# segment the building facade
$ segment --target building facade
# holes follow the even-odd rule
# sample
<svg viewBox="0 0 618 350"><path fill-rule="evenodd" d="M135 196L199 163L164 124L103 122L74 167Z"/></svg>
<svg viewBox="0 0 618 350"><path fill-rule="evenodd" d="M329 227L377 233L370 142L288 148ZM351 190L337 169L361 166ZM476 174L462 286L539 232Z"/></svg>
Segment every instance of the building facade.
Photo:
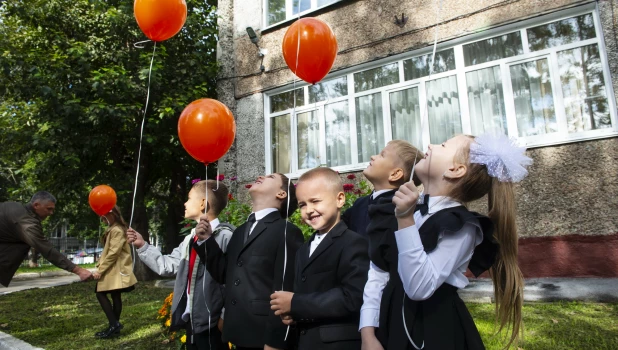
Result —
<svg viewBox="0 0 618 350"><path fill-rule="evenodd" d="M618 123L616 103L618 76L617 28L618 1L527 0L487 1L421 0L407 1L379 0L219 0L219 64L218 99L230 107L237 121L236 143L220 164L224 174L237 175L242 184L251 182L259 175L278 171L294 177L317 165L326 165L343 173L361 172L373 156L391 139L405 139L422 149L458 134L479 134L488 130L498 130L526 145L534 162L528 178L518 185L518 227L520 235L520 264L526 277L573 276L618 277ZM338 55L329 75L314 86L296 78L284 62L280 45L287 28L299 17L317 17L330 25L338 39ZM472 207L482 212L484 205L477 203Z"/></svg>

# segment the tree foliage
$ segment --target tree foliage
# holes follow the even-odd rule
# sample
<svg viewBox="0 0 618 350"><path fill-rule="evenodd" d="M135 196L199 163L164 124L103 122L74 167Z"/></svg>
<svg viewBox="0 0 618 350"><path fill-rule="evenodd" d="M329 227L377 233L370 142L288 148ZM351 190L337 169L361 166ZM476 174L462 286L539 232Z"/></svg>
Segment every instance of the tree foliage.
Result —
<svg viewBox="0 0 618 350"><path fill-rule="evenodd" d="M154 43L146 43L142 50L133 44L146 39L133 17L133 0L13 0L0 6L0 176L0 200L27 201L36 190L47 190L58 197L57 214L52 216L48 226L65 219L70 221L70 235L96 236L99 218L89 209L87 197L90 189L99 184L110 184L118 194L118 202L129 221L139 144L139 130L147 94L148 74ZM158 226L167 229L170 246L176 243L189 178L204 177L204 167L188 156L179 143L177 133L177 121L181 111L191 101L206 97L215 97L216 51L216 24L214 0L188 0L188 19L181 32L169 40L156 44L156 53L153 61L149 103L147 112L133 226L147 236L149 228Z"/></svg>

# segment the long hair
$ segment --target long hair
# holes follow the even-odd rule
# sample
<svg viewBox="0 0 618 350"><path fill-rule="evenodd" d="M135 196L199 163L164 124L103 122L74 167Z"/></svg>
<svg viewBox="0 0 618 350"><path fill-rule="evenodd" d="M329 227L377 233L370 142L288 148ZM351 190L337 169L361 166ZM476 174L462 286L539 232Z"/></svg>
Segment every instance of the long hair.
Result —
<svg viewBox="0 0 618 350"><path fill-rule="evenodd" d="M516 208L513 184L509 182L501 182L497 179L489 176L485 165L469 162L470 144L474 138L469 136L470 140L457 154L456 160L467 166L467 173L455 183L451 196L460 202L467 203L481 198L488 194L488 215L495 226L494 237L499 245L499 252L495 262L489 271L493 284L496 303L496 318L500 326L498 332L500 332L505 328L511 332L506 348L518 343L522 320L523 291L524 279L517 262L518 246L518 237L516 225Z"/></svg>
<svg viewBox="0 0 618 350"><path fill-rule="evenodd" d="M114 217L115 221L112 225L109 225L101 239L101 242L104 244L107 236L111 228L111 227L116 226L116 225L121 227L124 232L126 232L128 228L128 226L121 213L120 208L116 205L112 208L111 212Z"/></svg>

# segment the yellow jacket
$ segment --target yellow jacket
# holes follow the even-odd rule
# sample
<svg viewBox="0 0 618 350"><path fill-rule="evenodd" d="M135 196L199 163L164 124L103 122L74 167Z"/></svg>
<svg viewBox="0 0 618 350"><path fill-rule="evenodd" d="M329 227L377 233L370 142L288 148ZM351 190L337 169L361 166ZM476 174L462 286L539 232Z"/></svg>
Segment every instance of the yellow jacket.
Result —
<svg viewBox="0 0 618 350"><path fill-rule="evenodd" d="M101 279L97 283L97 291L107 291L126 288L135 285L137 281L132 268L132 259L130 246L126 239L125 230L119 225L114 224L105 231L104 235L105 245L102 253L97 265L98 271L101 275Z"/></svg>

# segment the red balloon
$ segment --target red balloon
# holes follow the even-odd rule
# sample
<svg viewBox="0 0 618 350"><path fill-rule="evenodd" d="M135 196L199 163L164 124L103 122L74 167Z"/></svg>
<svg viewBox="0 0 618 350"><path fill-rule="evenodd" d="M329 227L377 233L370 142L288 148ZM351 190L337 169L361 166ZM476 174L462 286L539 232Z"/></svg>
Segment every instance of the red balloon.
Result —
<svg viewBox="0 0 618 350"><path fill-rule="evenodd" d="M154 41L164 41L176 35L181 29L186 21L187 13L187 6L185 0L135 0L134 5L134 14L139 27L147 37Z"/></svg>
<svg viewBox="0 0 618 350"><path fill-rule="evenodd" d="M110 186L106 185L99 185L92 189L89 195L89 203L93 211L100 216L102 216L110 212L116 204L117 197L115 192Z"/></svg>
<svg viewBox="0 0 618 350"><path fill-rule="evenodd" d="M223 104L215 99L198 99L190 104L183 110L178 122L178 132L181 143L187 152L194 158L202 163L207 164L214 162L221 158L229 149L234 141L236 130L236 126L234 118L230 110Z"/></svg>
<svg viewBox="0 0 618 350"><path fill-rule="evenodd" d="M302 18L290 26L283 39L282 48L284 58L289 68L300 78L308 83L315 84L326 76L330 70L335 60L337 53L337 40L331 28L324 22L316 18ZM300 35L300 46L299 43L299 33Z"/></svg>

